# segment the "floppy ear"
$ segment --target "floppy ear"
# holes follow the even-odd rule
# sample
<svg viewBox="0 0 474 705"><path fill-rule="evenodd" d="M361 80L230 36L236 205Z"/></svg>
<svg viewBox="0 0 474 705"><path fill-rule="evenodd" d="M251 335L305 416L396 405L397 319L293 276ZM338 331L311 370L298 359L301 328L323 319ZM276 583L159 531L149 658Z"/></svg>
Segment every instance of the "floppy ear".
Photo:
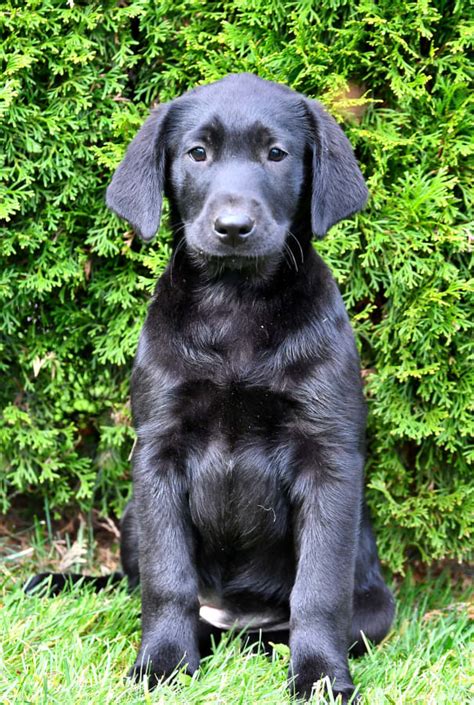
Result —
<svg viewBox="0 0 474 705"><path fill-rule="evenodd" d="M115 172L106 194L106 204L115 213L129 222L140 237L147 241L153 238L159 227L164 186L165 160L165 150L162 136L164 120L168 110L168 105L164 105L153 111L129 146L124 158Z"/></svg>
<svg viewBox="0 0 474 705"><path fill-rule="evenodd" d="M312 230L314 235L323 237L332 225L362 209L367 200L368 191L353 152L350 142L334 119L326 113L322 106L316 101L307 100L306 103L309 108L313 123L314 135L312 167L312 186L311 209Z"/></svg>

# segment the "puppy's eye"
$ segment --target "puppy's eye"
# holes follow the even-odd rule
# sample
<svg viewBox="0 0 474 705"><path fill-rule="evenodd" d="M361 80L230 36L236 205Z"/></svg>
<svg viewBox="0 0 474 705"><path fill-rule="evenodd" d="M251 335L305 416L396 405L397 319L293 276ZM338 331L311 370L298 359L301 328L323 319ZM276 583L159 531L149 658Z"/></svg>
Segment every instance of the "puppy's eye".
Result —
<svg viewBox="0 0 474 705"><path fill-rule="evenodd" d="M205 161L207 158L206 150L202 147L195 147L188 151L188 155L195 161Z"/></svg>
<svg viewBox="0 0 474 705"><path fill-rule="evenodd" d="M272 147L269 151L268 155L268 159L271 161L280 161L284 159L287 155L287 153L283 150L277 147Z"/></svg>

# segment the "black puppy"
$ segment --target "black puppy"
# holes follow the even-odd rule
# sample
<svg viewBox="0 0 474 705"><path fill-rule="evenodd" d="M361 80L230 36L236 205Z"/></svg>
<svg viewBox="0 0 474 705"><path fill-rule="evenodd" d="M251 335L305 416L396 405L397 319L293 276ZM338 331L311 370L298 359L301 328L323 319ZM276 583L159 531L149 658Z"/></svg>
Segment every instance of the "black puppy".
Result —
<svg viewBox="0 0 474 705"><path fill-rule="evenodd" d="M367 189L346 136L320 105L284 87L243 73L194 90L154 111L132 142L107 191L108 207L127 220L146 241L153 237L159 226L163 192L169 199L174 240L173 259L158 282L141 335L132 375L132 403L137 442L133 456L134 495L122 520L122 564L131 584L142 583L142 642L133 673L146 668L157 678L170 673L183 662L191 673L199 666L199 640L205 620L218 627L243 626L265 630L288 628L295 692L308 698L315 681L327 675L346 702L354 689L348 666L347 650L364 651L361 632L376 643L385 636L393 619L394 601L382 578L375 543L363 497L365 411L357 350L343 302L331 273L311 245L312 234L321 237L335 223L364 207Z"/></svg>

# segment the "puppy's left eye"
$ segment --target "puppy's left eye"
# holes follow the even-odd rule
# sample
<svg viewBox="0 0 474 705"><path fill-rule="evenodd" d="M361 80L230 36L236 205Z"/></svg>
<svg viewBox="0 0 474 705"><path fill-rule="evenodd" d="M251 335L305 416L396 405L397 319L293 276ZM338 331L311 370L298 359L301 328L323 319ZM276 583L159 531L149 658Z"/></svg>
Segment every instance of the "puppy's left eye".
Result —
<svg viewBox="0 0 474 705"><path fill-rule="evenodd" d="M269 151L268 155L268 159L271 161L280 161L284 159L287 155L287 152L277 147L272 147Z"/></svg>
<svg viewBox="0 0 474 705"><path fill-rule="evenodd" d="M205 161L207 157L206 151L203 147L197 146L199 147L195 147L188 151L188 155L195 161Z"/></svg>

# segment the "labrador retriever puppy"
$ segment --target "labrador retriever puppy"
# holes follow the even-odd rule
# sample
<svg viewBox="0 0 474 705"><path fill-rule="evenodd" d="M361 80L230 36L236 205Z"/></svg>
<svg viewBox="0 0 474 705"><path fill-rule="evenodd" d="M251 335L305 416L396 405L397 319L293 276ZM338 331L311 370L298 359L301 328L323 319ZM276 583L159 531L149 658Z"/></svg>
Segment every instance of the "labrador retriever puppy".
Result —
<svg viewBox="0 0 474 705"><path fill-rule="evenodd" d="M394 601L382 578L375 541L363 495L364 440L366 415L357 348L340 292L329 270L312 246L312 237L322 237L332 225L363 208L368 194L348 139L320 104L287 88L249 74L237 74L198 88L154 110L131 144L108 189L106 203L146 241L153 238L159 227L163 194L168 197L175 248L170 263L158 281L141 334L132 375L132 407L137 440L133 455L133 497L122 519L122 565L132 587L140 582L142 599L142 642L132 674L138 677L145 671L155 681L185 663L190 674L198 668L203 631L234 626L267 632L289 629L293 692L308 698L317 680L327 676L346 703L354 692L347 652L363 653L362 633L376 644L387 634L394 615Z"/></svg>

